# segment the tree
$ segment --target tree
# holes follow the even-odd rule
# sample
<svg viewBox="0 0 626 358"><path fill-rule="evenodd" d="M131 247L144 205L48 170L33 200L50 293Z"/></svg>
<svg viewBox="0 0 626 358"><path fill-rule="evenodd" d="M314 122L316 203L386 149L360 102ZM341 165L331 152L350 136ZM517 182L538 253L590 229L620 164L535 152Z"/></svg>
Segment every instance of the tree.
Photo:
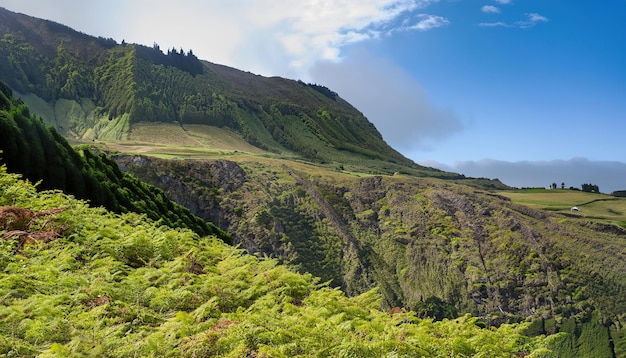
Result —
<svg viewBox="0 0 626 358"><path fill-rule="evenodd" d="M582 191L586 192L599 193L599 189L598 185L590 184L589 184L586 183L581 185Z"/></svg>

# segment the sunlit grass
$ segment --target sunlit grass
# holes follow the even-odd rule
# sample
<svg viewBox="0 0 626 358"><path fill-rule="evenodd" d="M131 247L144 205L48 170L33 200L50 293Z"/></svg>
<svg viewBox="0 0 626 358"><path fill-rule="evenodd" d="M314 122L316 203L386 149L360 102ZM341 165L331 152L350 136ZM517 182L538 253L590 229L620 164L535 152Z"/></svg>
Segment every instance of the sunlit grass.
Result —
<svg viewBox="0 0 626 358"><path fill-rule="evenodd" d="M525 189L513 191L505 191L498 193L509 198L515 202L529 206L537 209L565 213L583 218L596 219L613 222L619 225L626 223L626 198L619 198L604 194L589 193L575 190L561 189L550 190L544 189ZM574 207L578 207L578 211L571 210Z"/></svg>
<svg viewBox="0 0 626 358"><path fill-rule="evenodd" d="M142 123L133 125L131 131L128 142L131 143L140 143L174 148L188 148L191 153L197 152L200 147L204 150L234 152L266 153L265 151L254 146L248 143L237 133L225 128L221 128L203 125L182 125L175 123Z"/></svg>
<svg viewBox="0 0 626 358"><path fill-rule="evenodd" d="M279 166L287 165L291 167L303 166L302 170L306 172L323 172L327 175L334 176L355 176L390 175L395 172L405 172L418 176L428 177L434 175L429 169L410 169L406 167L363 157L346 152L338 151L341 155L332 162L319 162L309 160L287 150L275 153L262 150L247 143L236 133L228 129L201 125L186 126L184 131L178 124L167 124L159 123L150 125L135 125L129 139L122 141L108 141L88 142L102 150L121 153L143 155L166 159L225 159L238 162L251 161ZM447 175L442 172L436 174Z"/></svg>

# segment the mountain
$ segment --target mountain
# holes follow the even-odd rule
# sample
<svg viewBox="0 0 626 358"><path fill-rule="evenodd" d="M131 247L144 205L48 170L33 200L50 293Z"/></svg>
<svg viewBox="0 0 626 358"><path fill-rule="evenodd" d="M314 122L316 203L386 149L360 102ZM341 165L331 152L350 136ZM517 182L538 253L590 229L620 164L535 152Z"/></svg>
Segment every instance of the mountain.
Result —
<svg viewBox="0 0 626 358"><path fill-rule="evenodd" d="M273 260L255 258L212 237L201 237L188 230L173 230L135 214L115 215L100 208L90 208L85 203L57 192L37 193L33 186L6 172L6 166L0 166L0 355L8 357L256 357L379 357L383 356L414 357L484 356L509 357L514 355L545 356L565 339L565 335L530 337L523 335L529 324L506 325L496 329L481 328L477 319L467 316L454 320L436 322L420 319L410 312L385 313L379 310L379 297L374 290L349 299L340 291L319 283L310 275L297 274Z"/></svg>
<svg viewBox="0 0 626 358"><path fill-rule="evenodd" d="M150 183L160 186L175 200L229 232L235 241L252 253L277 257L336 286L353 296L377 287L383 296L383 308L398 306L413 310L421 317L446 318L470 313L495 326L507 322L533 321L538 334L569 331L573 335L560 356L612 356L606 353L615 344L617 356L624 356L623 318L626 307L626 250L626 231L620 227L529 208L492 192L437 179L402 175L386 176L355 176L322 169L307 163L290 163L268 159L262 162L248 158L174 161L135 155L116 155L115 159L123 169Z"/></svg>
<svg viewBox="0 0 626 358"><path fill-rule="evenodd" d="M626 332L623 327L626 314L626 232L618 226L519 205L492 190L508 188L499 181L469 178L416 165L388 146L373 126L359 112L326 87L278 78L267 78L198 60L191 51L169 51L86 36L61 25L2 10L0 14L0 75L27 105L69 140L110 155L102 158L118 164L122 171L155 186L196 215L224 230L250 255L268 256L356 297L378 288L381 308L402 307L420 317L443 319L472 315L493 326L525 321L530 335L566 332L554 347L557 356L626 357Z"/></svg>
<svg viewBox="0 0 626 358"><path fill-rule="evenodd" d="M56 23L37 19L2 9L0 14L0 77L47 123L54 125L61 134L69 138L84 140L119 140L132 139L134 127L140 123L151 122L170 123L184 129L197 125L231 129L252 145L266 152L292 156L319 163L338 162L345 167L370 165L381 171L424 171L431 175L448 177L457 175L419 166L390 147L371 123L357 110L335 93L326 87L276 77L268 78L199 60L192 52L173 49L164 54L156 43L153 47L131 44L118 44L113 40L88 36Z"/></svg>

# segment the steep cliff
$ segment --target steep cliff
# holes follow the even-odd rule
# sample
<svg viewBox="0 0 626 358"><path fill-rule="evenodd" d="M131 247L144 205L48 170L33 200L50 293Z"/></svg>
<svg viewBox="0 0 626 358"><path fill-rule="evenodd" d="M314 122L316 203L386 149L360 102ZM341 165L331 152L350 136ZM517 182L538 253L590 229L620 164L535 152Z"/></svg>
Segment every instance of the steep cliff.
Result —
<svg viewBox="0 0 626 358"><path fill-rule="evenodd" d="M527 317L542 318L583 315L593 306L607 322L619 315L626 303L622 294L626 288L623 278L606 272L606 268L620 272L624 269L623 247L626 237L624 230L597 230L596 224L531 209L489 192L440 180L402 176L357 176L324 170L304 164L273 161L260 162L213 160L168 161L137 156L118 156L114 159L126 170L163 189L179 202L232 234L235 242L251 253L277 257L340 287L350 294L359 294L377 285L384 295L386 307L403 306L428 315L442 317L470 313L495 323L521 320Z"/></svg>

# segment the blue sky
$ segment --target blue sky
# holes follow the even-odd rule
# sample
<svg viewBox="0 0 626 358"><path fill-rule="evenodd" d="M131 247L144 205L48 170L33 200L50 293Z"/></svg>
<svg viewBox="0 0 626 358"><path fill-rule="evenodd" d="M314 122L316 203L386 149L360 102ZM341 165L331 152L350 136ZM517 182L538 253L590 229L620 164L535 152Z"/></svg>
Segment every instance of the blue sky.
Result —
<svg viewBox="0 0 626 358"><path fill-rule="evenodd" d="M280 0L168 1L0 0L0 7L59 22L89 34L149 45L192 49L199 58L264 75L276 75L326 85L352 103L375 124L389 144L416 162L473 176L496 178L516 187L545 186L555 182L577 187L584 183L597 184L604 193L626 188L626 61L626 0L579 2L560 0L316 0Z"/></svg>

